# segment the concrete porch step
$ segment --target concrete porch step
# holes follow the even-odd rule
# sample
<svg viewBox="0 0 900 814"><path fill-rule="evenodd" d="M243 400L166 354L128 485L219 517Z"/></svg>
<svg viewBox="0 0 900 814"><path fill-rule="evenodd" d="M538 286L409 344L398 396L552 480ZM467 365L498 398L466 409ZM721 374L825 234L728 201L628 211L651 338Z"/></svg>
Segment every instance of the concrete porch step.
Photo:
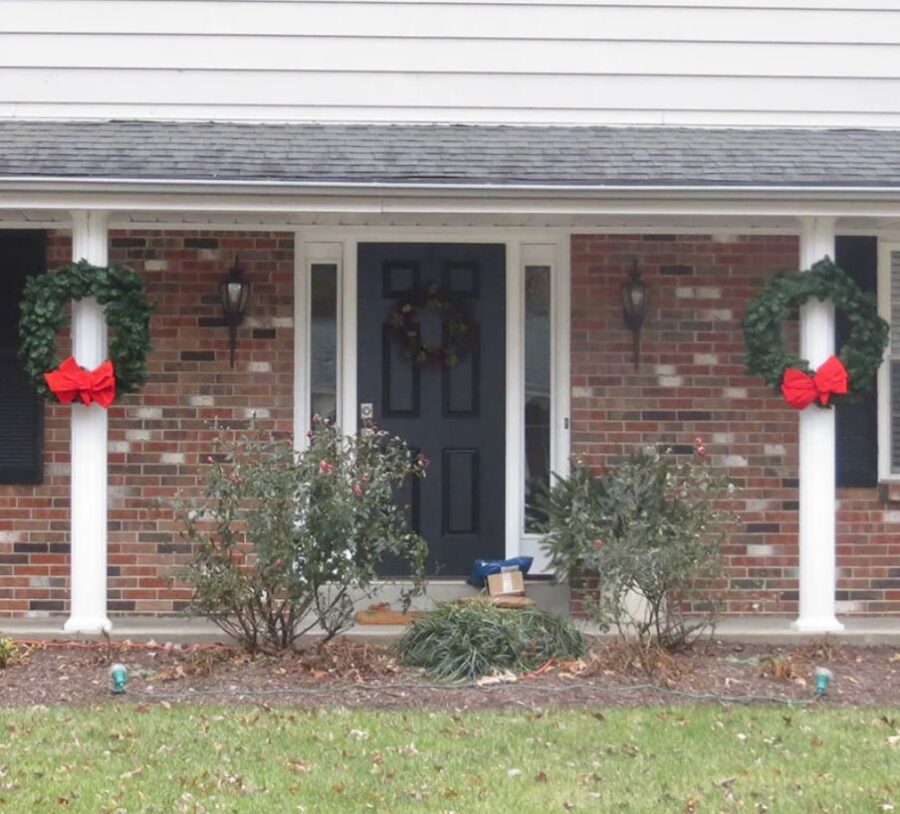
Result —
<svg viewBox="0 0 900 814"><path fill-rule="evenodd" d="M466 597L474 597L483 592L468 584L462 579L433 579L428 581L425 594L414 598L411 607L420 610L429 610L438 604ZM568 615L570 591L568 586L547 580L533 579L525 579L525 595L535 600L537 607L562 615ZM401 591L409 588L409 584L402 581L390 581L379 584L371 598L359 596L354 599L357 610L367 609L373 603L389 602L391 606L399 609Z"/></svg>
<svg viewBox="0 0 900 814"><path fill-rule="evenodd" d="M765 645L797 645L826 639L836 643L857 646L889 645L900 647L900 616L884 617L849 617L841 619L845 626L843 631L826 635L796 631L791 628L792 618L769 616L726 618L718 626L715 639L723 642ZM111 637L114 641L148 642L188 644L226 641L226 637L216 626L205 620L180 616L176 617L117 617L112 620L114 627ZM35 619L0 619L0 635L20 640L97 641L102 637L70 635L63 632L64 616ZM405 626L354 626L345 635L352 640L377 644L391 644L402 636ZM579 626L588 635L602 636L594 624L580 622Z"/></svg>
<svg viewBox="0 0 900 814"><path fill-rule="evenodd" d="M175 615L154 617L128 616L111 617L113 627L111 638L116 641L146 642L151 640L160 643L170 642L185 644L225 641L226 636L218 627L202 618ZM17 639L91 641L103 638L93 635L68 634L63 631L66 616L0 620L0 634ZM484 592L459 579L429 579L425 594L413 598L412 609L427 611L442 603L465 597L474 597ZM546 580L526 579L525 585L526 595L535 600L537 607L565 616L569 613L569 587ZM393 609L400 609L402 591L410 587L408 582L397 580L378 583L371 594L353 596L356 610L364 610L377 603L389 603ZM401 636L405 628L401 626L381 625L355 625L345 634L355 639L376 642L388 642Z"/></svg>

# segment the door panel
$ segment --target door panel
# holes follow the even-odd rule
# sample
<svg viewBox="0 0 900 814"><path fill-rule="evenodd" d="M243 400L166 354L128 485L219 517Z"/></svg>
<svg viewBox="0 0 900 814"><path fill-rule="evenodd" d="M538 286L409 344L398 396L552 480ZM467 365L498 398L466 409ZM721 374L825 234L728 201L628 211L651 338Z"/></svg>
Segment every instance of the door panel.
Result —
<svg viewBox="0 0 900 814"><path fill-rule="evenodd" d="M426 479L413 488L404 490L412 522L430 544L429 572L444 576L468 575L475 558L502 556L504 551L505 449L505 248L497 244L392 244L370 243L358 246L358 390L360 403L372 403L376 425L400 436L430 461ZM446 367L415 363L390 328L389 317L400 298L421 298L432 284L464 310L473 330L473 339L457 365ZM442 317L420 306L416 308L419 330L428 345L441 344ZM386 563L386 573L401 573L400 563Z"/></svg>

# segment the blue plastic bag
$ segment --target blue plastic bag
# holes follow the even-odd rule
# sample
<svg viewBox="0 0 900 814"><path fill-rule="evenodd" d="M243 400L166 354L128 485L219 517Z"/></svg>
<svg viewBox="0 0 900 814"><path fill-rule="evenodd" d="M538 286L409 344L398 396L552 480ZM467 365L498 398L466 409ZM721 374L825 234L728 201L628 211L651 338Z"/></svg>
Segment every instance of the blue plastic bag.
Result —
<svg viewBox="0 0 900 814"><path fill-rule="evenodd" d="M508 559L502 560L489 560L479 559L475 561L473 569L466 583L478 588L485 587L486 579L489 575L499 573L505 568L515 567L524 574L527 574L533 562L533 558L529 556L519 556Z"/></svg>

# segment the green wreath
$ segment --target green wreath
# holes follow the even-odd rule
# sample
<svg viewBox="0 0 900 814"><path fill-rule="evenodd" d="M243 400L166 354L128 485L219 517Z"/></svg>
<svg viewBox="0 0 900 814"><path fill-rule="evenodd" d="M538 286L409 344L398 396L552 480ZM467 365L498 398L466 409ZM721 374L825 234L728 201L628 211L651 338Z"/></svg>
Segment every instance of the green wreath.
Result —
<svg viewBox="0 0 900 814"><path fill-rule="evenodd" d="M400 300L390 314L389 323L394 334L405 347L408 357L418 364L429 363L438 367L452 367L458 364L468 350L473 336L473 327L462 308L454 301L440 292L436 285L431 285L422 297L409 296ZM417 307L435 312L441 317L443 341L442 345L429 345L423 339L417 317Z"/></svg>
<svg viewBox="0 0 900 814"><path fill-rule="evenodd" d="M143 279L131 269L123 266L98 267L82 260L45 274L33 276L27 280L21 305L19 333L21 344L19 353L26 373L40 395L47 397L52 395L43 374L57 368L56 335L70 320L68 305L70 301L94 296L106 309L106 320L110 330L109 357L114 366L117 395L136 391L147 380L146 359L152 348L149 333L150 316L154 307L148 300Z"/></svg>
<svg viewBox="0 0 900 814"><path fill-rule="evenodd" d="M878 315L875 297L859 288L853 279L826 257L812 266L811 270L778 276L769 282L757 298L750 304L742 321L746 347L746 369L749 374L761 376L776 392L781 391L786 371L792 368L814 376L808 361L789 352L781 342L780 323L791 316L795 309L811 298L830 300L849 321L849 337L837 355L846 370L848 384L846 396L852 397L871 389L888 343L889 324Z"/></svg>

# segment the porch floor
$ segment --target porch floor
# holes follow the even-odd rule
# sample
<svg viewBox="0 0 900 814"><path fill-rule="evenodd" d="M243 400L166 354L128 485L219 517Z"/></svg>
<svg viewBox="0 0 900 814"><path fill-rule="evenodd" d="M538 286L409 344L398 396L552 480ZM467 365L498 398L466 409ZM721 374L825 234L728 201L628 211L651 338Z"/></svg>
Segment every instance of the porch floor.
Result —
<svg viewBox="0 0 900 814"><path fill-rule="evenodd" d="M205 620L181 617L134 617L112 618L114 627L111 636L114 641L148 642L185 644L226 641L227 637L214 625ZM780 645L785 644L798 644L824 638L821 634L794 631L791 627L792 617L762 616L724 618L717 627L716 639L726 642ZM846 617L841 619L846 628L841 632L828 634L828 638L851 645L900 645L900 616L886 617ZM97 636L63 633L64 618L55 618L0 620L0 634L19 640L62 640L83 641L98 640ZM345 635L357 641L386 644L398 640L405 628L401 626L363 626L355 625ZM583 631L590 635L601 635L594 624L583 623Z"/></svg>

